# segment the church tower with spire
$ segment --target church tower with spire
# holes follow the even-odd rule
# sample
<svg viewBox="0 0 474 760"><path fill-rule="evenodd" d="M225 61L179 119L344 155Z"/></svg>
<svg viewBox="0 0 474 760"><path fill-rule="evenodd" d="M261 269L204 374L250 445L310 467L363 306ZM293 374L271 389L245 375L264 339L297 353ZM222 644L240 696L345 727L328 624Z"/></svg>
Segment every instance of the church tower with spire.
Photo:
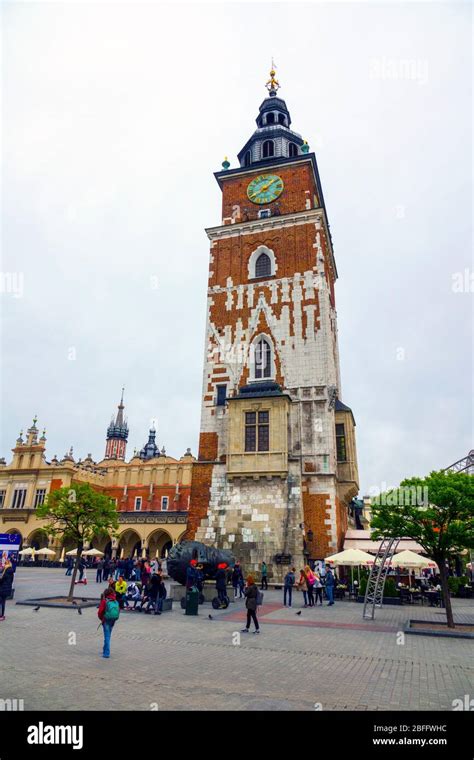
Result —
<svg viewBox="0 0 474 760"><path fill-rule="evenodd" d="M231 168L227 158L215 176L222 194L222 219L220 225L206 230L210 243L210 254L199 461L194 465L188 537L233 550L248 571L256 571L265 559L274 578L281 579L287 563L298 565L309 559L320 560L342 548L347 522L348 504L359 488L352 409L342 403L335 297L336 265L316 156L301 135L291 129L291 117L272 68L267 86L268 94L259 107L255 130L238 155L239 167Z"/></svg>
<svg viewBox="0 0 474 760"><path fill-rule="evenodd" d="M129 432L127 422L124 416L124 405L123 401L124 389L122 389L122 394L115 421L112 416L111 422L107 430L107 434L105 455L104 459L114 459L125 460L126 447Z"/></svg>

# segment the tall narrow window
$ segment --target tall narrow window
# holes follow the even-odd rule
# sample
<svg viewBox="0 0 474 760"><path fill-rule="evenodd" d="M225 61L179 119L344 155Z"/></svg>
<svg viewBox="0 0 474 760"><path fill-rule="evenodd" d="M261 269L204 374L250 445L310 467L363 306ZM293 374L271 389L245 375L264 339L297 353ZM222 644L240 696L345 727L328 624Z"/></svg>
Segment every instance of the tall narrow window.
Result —
<svg viewBox="0 0 474 760"><path fill-rule="evenodd" d="M345 428L344 424L336 424L336 442L337 462L343 462L347 461L346 447L346 443Z"/></svg>
<svg viewBox="0 0 474 760"><path fill-rule="evenodd" d="M140 511L142 506L142 497L136 497L135 500L135 509L136 511Z"/></svg>
<svg viewBox="0 0 474 760"><path fill-rule="evenodd" d="M24 507L25 500L26 496L27 489L15 489L13 495L12 503L11 508L16 508L20 509Z"/></svg>
<svg viewBox="0 0 474 760"><path fill-rule="evenodd" d="M280 113L278 117L279 124L286 125L286 119L285 115Z"/></svg>
<svg viewBox="0 0 474 760"><path fill-rule="evenodd" d="M46 489L37 489L36 492L34 502L34 508L35 508L43 504L44 502L45 497L46 493Z"/></svg>
<svg viewBox="0 0 474 760"><path fill-rule="evenodd" d="M256 449L257 432L256 417L256 412L245 412L245 451L248 452L255 451Z"/></svg>
<svg viewBox="0 0 474 760"><path fill-rule="evenodd" d="M254 452L256 451L263 452L269 451L269 411L260 411L258 412L245 412L245 452Z"/></svg>
<svg viewBox="0 0 474 760"><path fill-rule="evenodd" d="M244 166L246 167L250 166L251 162L251 155L250 151L248 151L245 153L244 160Z"/></svg>
<svg viewBox="0 0 474 760"><path fill-rule="evenodd" d="M269 256L263 251L259 256L256 262L255 269L255 276L260 277L271 276L271 261Z"/></svg>
<svg viewBox="0 0 474 760"><path fill-rule="evenodd" d="M254 379L262 379L271 377L271 346L265 338L260 338L254 346Z"/></svg>
<svg viewBox="0 0 474 760"><path fill-rule="evenodd" d="M289 156L292 157L297 156L298 154L298 148L296 144L294 143L289 143Z"/></svg>
<svg viewBox="0 0 474 760"><path fill-rule="evenodd" d="M263 157L265 158L274 156L274 144L272 140L268 140L263 143Z"/></svg>
<svg viewBox="0 0 474 760"><path fill-rule="evenodd" d="M167 496L163 496L161 499L161 507L162 511L167 511L169 506L169 497Z"/></svg>
<svg viewBox="0 0 474 760"><path fill-rule="evenodd" d="M275 114L271 112L272 113L268 113L266 118L266 122L269 126L269 124L274 124L275 122Z"/></svg>
<svg viewBox="0 0 474 760"><path fill-rule="evenodd" d="M219 406L225 406L227 393L227 386L225 385L218 385L217 388L217 392L216 405Z"/></svg>
<svg viewBox="0 0 474 760"><path fill-rule="evenodd" d="M0 490L0 508L3 507L5 498L6 490Z"/></svg>
<svg viewBox="0 0 474 760"><path fill-rule="evenodd" d="M258 451L262 452L269 451L269 411L259 411L258 414Z"/></svg>

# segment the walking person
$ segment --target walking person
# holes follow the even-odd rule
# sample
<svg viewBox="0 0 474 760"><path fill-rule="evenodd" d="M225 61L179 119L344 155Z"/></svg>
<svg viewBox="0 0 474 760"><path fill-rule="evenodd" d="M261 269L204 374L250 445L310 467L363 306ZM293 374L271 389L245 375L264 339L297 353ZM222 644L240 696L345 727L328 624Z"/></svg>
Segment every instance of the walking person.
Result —
<svg viewBox="0 0 474 760"><path fill-rule="evenodd" d="M334 605L334 591L335 581L334 576L330 568L326 571L325 582L325 588L326 596L328 600L328 606Z"/></svg>
<svg viewBox="0 0 474 760"><path fill-rule="evenodd" d="M96 583L101 583L102 581L102 575L104 568L104 561L101 559L99 559L96 566Z"/></svg>
<svg viewBox="0 0 474 760"><path fill-rule="evenodd" d="M263 561L261 567L261 590L268 590L268 579L267 577L268 573L268 569L265 561Z"/></svg>
<svg viewBox="0 0 474 760"><path fill-rule="evenodd" d="M227 599L226 585L227 579L227 575L226 571L227 565L226 563L220 563L217 570L216 575L216 588L219 601L224 605Z"/></svg>
<svg viewBox="0 0 474 760"><path fill-rule="evenodd" d="M7 559L0 575L0 621L5 620L5 613L6 601L10 596L12 589L14 577L14 573L12 563Z"/></svg>
<svg viewBox="0 0 474 760"><path fill-rule="evenodd" d="M293 587L295 584L295 573L297 569L293 568L287 572L284 578L284 606L287 606L287 596L288 598L288 606L291 607L292 605L292 595Z"/></svg>
<svg viewBox="0 0 474 760"><path fill-rule="evenodd" d="M232 573L232 584L234 592L234 599L236 599L238 595L238 592L240 592L240 598L242 598L243 594L241 582L243 579L243 575L241 567L239 562L237 561L234 566Z"/></svg>
<svg viewBox="0 0 474 760"><path fill-rule="evenodd" d="M68 576L72 575L73 561L72 557L67 557L66 560L66 571L65 575Z"/></svg>
<svg viewBox="0 0 474 760"><path fill-rule="evenodd" d="M109 586L104 592L98 610L98 616L103 627L104 640L102 657L106 658L110 658L110 642L113 628L116 621L119 618L120 610L114 589Z"/></svg>
<svg viewBox="0 0 474 760"><path fill-rule="evenodd" d="M305 565L305 573L307 581L308 597L308 602L310 607L314 607L314 598L313 589L315 581L315 576L312 571L309 565Z"/></svg>
<svg viewBox="0 0 474 760"><path fill-rule="evenodd" d="M302 568L300 571L300 577L297 586L302 591L304 600L304 608L308 607L308 588L307 581L305 573Z"/></svg>
<svg viewBox="0 0 474 760"><path fill-rule="evenodd" d="M102 576L102 580L105 581L108 579L109 575L109 559L108 557L104 557L103 564Z"/></svg>
<svg viewBox="0 0 474 760"><path fill-rule="evenodd" d="M313 588L315 596L315 606L317 605L318 599L321 607L323 603L322 598L323 585L321 581L319 574L315 574L315 582Z"/></svg>
<svg viewBox="0 0 474 760"><path fill-rule="evenodd" d="M252 619L255 626L254 634L259 634L260 630L256 612L259 592L252 576L249 575L247 579L247 584L244 593L246 598L247 620L246 627L240 632L249 633L250 623Z"/></svg>

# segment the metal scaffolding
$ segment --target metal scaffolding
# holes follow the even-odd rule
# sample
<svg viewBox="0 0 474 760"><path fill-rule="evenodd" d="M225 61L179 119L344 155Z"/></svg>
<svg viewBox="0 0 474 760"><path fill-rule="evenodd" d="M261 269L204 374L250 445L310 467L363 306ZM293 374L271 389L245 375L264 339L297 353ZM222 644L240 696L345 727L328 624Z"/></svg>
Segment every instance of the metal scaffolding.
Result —
<svg viewBox="0 0 474 760"><path fill-rule="evenodd" d="M390 561L396 550L400 539L398 538L384 538L382 540L372 566L367 584L364 602L363 615L363 619L374 619L375 611L375 607L382 607L385 582L387 573L390 566Z"/></svg>

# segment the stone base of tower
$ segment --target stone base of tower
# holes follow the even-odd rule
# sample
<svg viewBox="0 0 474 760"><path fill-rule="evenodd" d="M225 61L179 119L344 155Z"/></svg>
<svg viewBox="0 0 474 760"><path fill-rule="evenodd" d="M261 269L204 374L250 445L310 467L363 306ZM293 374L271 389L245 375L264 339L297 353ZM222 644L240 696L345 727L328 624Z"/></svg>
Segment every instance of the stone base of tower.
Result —
<svg viewBox="0 0 474 760"><path fill-rule="evenodd" d="M267 562L270 580L281 583L288 567L275 562L276 556L282 554L291 555L291 564L299 570L309 559L320 560L342 549L347 525L347 504L339 499L337 482L335 476L313 476L301 475L299 461L290 466L289 478L228 478L225 464L208 464L197 466L199 477L195 480L193 475L193 494L186 537L206 544L230 550L242 564L244 572L259 575L262 561ZM312 533L312 542L307 540Z"/></svg>
<svg viewBox="0 0 474 760"><path fill-rule="evenodd" d="M291 564L299 569L304 564L302 523L303 515L298 473L290 474L290 479L274 478L228 478L224 464L213 467L209 504L206 517L202 519L194 537L203 543L231 550L236 559L240 560L245 572L259 574L262 561L267 562L270 580L281 582L288 566L278 564L275 560L276 555L283 554L292 555Z"/></svg>

